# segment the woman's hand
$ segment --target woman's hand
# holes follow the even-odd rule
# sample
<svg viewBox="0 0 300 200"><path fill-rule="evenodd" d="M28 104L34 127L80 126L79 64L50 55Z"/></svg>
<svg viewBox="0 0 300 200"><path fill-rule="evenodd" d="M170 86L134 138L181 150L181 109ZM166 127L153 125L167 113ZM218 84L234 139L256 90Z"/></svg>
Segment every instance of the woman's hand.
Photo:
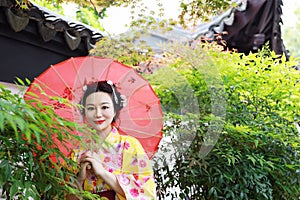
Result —
<svg viewBox="0 0 300 200"><path fill-rule="evenodd" d="M90 163L88 162L80 162L80 170L78 174L77 179L80 185L82 185L84 180L88 177L91 172L90 173L91 168L87 166L90 166Z"/></svg>
<svg viewBox="0 0 300 200"><path fill-rule="evenodd" d="M86 153L82 155L79 161L80 161L81 170L78 176L79 179L83 178L83 180L93 171L96 176L98 176L102 177L103 174L105 170L103 167L102 163L99 158L99 156L97 153L89 151L86 152Z"/></svg>
<svg viewBox="0 0 300 200"><path fill-rule="evenodd" d="M78 180L83 180L89 176L93 171L94 175L98 176L107 184L117 193L124 197L125 197L125 194L118 181L115 175L108 171L104 169L104 168L98 154L94 152L87 151L86 153L82 155L79 161L80 161L81 169L78 176ZM92 167L90 169L89 165L90 166Z"/></svg>

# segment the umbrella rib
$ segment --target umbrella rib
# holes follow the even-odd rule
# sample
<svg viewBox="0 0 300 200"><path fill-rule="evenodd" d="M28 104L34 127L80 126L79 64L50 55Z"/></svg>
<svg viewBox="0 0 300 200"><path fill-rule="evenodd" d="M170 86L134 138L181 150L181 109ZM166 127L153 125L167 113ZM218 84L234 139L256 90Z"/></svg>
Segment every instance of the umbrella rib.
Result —
<svg viewBox="0 0 300 200"><path fill-rule="evenodd" d="M49 87L43 82L36 78L34 78L38 83L42 85L55 94L59 97L60 95L55 91Z"/></svg>
<svg viewBox="0 0 300 200"><path fill-rule="evenodd" d="M153 137L162 138L162 136L159 136L147 133L148 132L139 131L134 129L126 128L123 127L121 128L129 131L131 131L139 133Z"/></svg>
<svg viewBox="0 0 300 200"><path fill-rule="evenodd" d="M50 105L48 101L44 101L40 99L33 97L29 95L26 95L26 96L31 98L32 99L45 104L48 106L54 105L50 103ZM59 109L72 113L70 112L74 112L69 110L70 109L63 108L62 107Z"/></svg>
<svg viewBox="0 0 300 200"><path fill-rule="evenodd" d="M74 62L73 56L71 59L72 60L72 64L73 68L76 73L77 81L78 79L81 85L81 88L80 89L84 88L83 87L83 83L81 82L78 70L76 68L76 64ZM74 96L75 98L75 95Z"/></svg>
<svg viewBox="0 0 300 200"><path fill-rule="evenodd" d="M114 62L113 63L113 59L112 62L108 65L107 70L105 77L106 82L107 81L108 75L111 67ZM105 68L105 70L106 70L106 69Z"/></svg>
<svg viewBox="0 0 300 200"><path fill-rule="evenodd" d="M94 70L95 72L94 67L94 59L92 59L92 80L96 79L95 78L94 76L95 74ZM93 58L94 58L94 57L93 56Z"/></svg>
<svg viewBox="0 0 300 200"><path fill-rule="evenodd" d="M122 121L125 121L138 120L136 121L141 120L149 120L149 118L147 117L143 118L134 118L126 119L122 119ZM163 117L151 117L150 119L158 120L159 119L163 119Z"/></svg>

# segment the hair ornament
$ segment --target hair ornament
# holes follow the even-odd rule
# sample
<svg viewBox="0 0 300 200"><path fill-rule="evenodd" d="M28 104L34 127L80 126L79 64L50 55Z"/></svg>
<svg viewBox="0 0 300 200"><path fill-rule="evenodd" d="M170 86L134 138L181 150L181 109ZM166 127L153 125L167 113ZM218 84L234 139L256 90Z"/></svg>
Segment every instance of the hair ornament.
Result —
<svg viewBox="0 0 300 200"><path fill-rule="evenodd" d="M126 107L127 105L127 99L125 95L120 95L121 99L121 104L122 108Z"/></svg>
<svg viewBox="0 0 300 200"><path fill-rule="evenodd" d="M111 86L113 93L116 104L118 104L118 102L119 102L114 88L113 83L111 80L108 80L107 83L108 84Z"/></svg>
<svg viewBox="0 0 300 200"><path fill-rule="evenodd" d="M84 85L82 88L84 92L87 90L87 85Z"/></svg>

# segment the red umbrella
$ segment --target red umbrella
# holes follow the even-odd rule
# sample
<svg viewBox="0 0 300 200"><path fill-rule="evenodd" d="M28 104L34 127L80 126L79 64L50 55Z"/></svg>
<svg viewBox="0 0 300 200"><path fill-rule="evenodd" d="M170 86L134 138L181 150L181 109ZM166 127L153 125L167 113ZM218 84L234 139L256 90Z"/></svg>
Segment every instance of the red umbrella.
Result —
<svg viewBox="0 0 300 200"><path fill-rule="evenodd" d="M162 136L163 116L159 100L148 81L141 76L132 68L111 59L92 56L80 57L71 58L60 63L51 66L34 80L24 95L25 100L35 99L37 97L30 94L34 93L45 105L52 105L56 113L60 116L69 120L73 120L77 122L82 122L81 116L79 111L53 98L54 97L61 97L78 105L83 94L83 89L85 85L99 81L110 80L115 84L117 89L121 94L126 96L127 104L121 111L119 117L116 121L116 126L121 134L133 136L139 140L150 158L153 156L157 149Z"/></svg>

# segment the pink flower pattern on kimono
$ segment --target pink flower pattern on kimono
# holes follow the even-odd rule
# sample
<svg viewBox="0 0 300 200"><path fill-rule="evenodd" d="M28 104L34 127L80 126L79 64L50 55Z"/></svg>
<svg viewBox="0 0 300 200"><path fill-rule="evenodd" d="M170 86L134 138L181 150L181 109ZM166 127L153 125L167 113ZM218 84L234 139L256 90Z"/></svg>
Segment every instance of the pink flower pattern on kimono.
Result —
<svg viewBox="0 0 300 200"><path fill-rule="evenodd" d="M139 194L138 190L136 188L132 188L131 190L130 188L130 193L132 197L137 197Z"/></svg>
<svg viewBox="0 0 300 200"><path fill-rule="evenodd" d="M129 185L130 184L130 180L127 176L123 176L121 175L119 179L120 183L120 184L125 185Z"/></svg>
<svg viewBox="0 0 300 200"><path fill-rule="evenodd" d="M144 168L148 165L147 164L145 160L140 160L140 164L139 162L140 166L140 167Z"/></svg>
<svg viewBox="0 0 300 200"><path fill-rule="evenodd" d="M105 164L106 163L110 161L110 157L106 156L104 159Z"/></svg>
<svg viewBox="0 0 300 200"><path fill-rule="evenodd" d="M137 158L134 158L131 164L132 166L137 165L138 161Z"/></svg>
<svg viewBox="0 0 300 200"><path fill-rule="evenodd" d="M151 178L149 176L145 176L143 179L143 180L145 183Z"/></svg>
<svg viewBox="0 0 300 200"><path fill-rule="evenodd" d="M130 147L130 143L127 141L125 141L124 145L124 149L128 150Z"/></svg>
<svg viewBox="0 0 300 200"><path fill-rule="evenodd" d="M117 144L115 145L116 147L115 146L116 152L119 152L121 148L121 144Z"/></svg>
<svg viewBox="0 0 300 200"><path fill-rule="evenodd" d="M135 184L139 189L142 185L142 182L138 180L137 180L133 182L135 183Z"/></svg>
<svg viewBox="0 0 300 200"><path fill-rule="evenodd" d="M122 166L122 157L120 156L118 156L117 161L117 166L120 167Z"/></svg>

